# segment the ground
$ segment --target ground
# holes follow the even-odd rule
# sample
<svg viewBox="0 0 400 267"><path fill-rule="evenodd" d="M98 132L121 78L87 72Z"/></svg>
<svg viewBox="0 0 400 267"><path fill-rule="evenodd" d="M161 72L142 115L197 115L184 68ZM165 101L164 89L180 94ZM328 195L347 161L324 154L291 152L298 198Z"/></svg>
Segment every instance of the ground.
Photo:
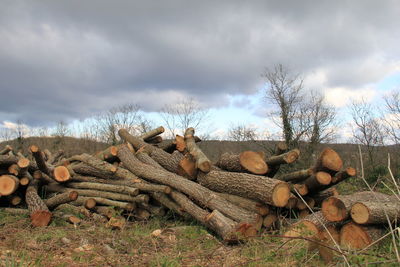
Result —
<svg viewBox="0 0 400 267"><path fill-rule="evenodd" d="M193 221L183 221L178 218L154 218L146 222L129 222L121 230L108 228L102 223L91 221L84 221L81 225L75 226L55 218L49 227L31 228L29 218L22 215L12 215L0 210L0 266L166 266L294 266L321 266L326 265L319 255L317 251L307 252L307 242L303 240L293 240L288 243L284 244L285 240L276 233L264 232L259 237L253 238L244 243L236 245L226 245L212 235L207 229ZM347 259L353 264L364 266L367 262L388 265L393 264L394 257L390 252L390 239L388 245L368 251L361 255L355 254L348 254ZM343 266L343 258L337 255L328 266Z"/></svg>

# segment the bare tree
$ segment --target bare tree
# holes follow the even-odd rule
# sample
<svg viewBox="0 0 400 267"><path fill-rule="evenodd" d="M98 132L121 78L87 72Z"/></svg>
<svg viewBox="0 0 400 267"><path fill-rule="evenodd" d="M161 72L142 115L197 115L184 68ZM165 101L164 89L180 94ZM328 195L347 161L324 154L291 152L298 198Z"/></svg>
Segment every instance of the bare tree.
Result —
<svg viewBox="0 0 400 267"><path fill-rule="evenodd" d="M305 110L309 108L307 105L301 105L304 99L303 86L303 78L301 78L299 74L292 74L282 65L280 64L275 66L273 70L267 70L264 76L267 80L267 85L268 85L266 94L267 98L277 111L271 112L271 117L276 125L282 129L283 136L285 141L290 147L297 146L298 142L309 129L310 127L309 118L303 116Z"/></svg>
<svg viewBox="0 0 400 267"><path fill-rule="evenodd" d="M112 144L118 144L118 135L117 133L119 129L124 128L131 132L131 133L135 135L139 135L150 128L151 123L147 120L144 117L140 112L140 108L138 105L130 104L126 104L119 106L115 107L109 110L105 113L98 116L95 120L98 127L99 134L101 137L102 141Z"/></svg>
<svg viewBox="0 0 400 267"><path fill-rule="evenodd" d="M228 131L228 137L230 140L237 141L249 141L256 140L257 137L256 128L242 124L239 124L235 125L231 125L231 126Z"/></svg>
<svg viewBox="0 0 400 267"><path fill-rule="evenodd" d="M209 109L203 107L199 104L192 98L187 99L180 99L176 104L172 104L166 105L161 109L160 115L166 126L170 138L175 138L176 133L183 134L185 130L190 127L196 128L196 132L201 131L204 126L208 118L209 113Z"/></svg>
<svg viewBox="0 0 400 267"><path fill-rule="evenodd" d="M378 115L374 112L375 108L369 103L367 103L365 99L360 100L362 101L357 102L353 101L350 107L353 120L353 136L356 142L360 144L364 145L367 150L369 162L372 166L376 165L375 164L374 156L378 145L383 145L383 141L382 126L379 120Z"/></svg>
<svg viewBox="0 0 400 267"><path fill-rule="evenodd" d="M393 91L388 95L384 96L385 104L385 114L384 118L385 126L384 124L385 131L389 137L391 141L395 143L395 144L399 144L400 142L400 92L398 91Z"/></svg>
<svg viewBox="0 0 400 267"><path fill-rule="evenodd" d="M11 129L3 127L1 127L0 130L0 140L3 141L8 141L12 140L14 135L14 131Z"/></svg>

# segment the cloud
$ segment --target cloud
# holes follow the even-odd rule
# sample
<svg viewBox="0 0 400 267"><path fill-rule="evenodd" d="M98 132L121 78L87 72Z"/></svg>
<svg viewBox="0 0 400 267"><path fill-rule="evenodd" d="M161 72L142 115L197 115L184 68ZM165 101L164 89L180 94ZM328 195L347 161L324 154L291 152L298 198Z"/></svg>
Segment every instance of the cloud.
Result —
<svg viewBox="0 0 400 267"><path fill-rule="evenodd" d="M356 90L348 88L343 88L339 87L337 88L332 88L328 89L325 93L325 98L327 102L327 103L339 108L344 107L354 101L356 102L362 100L362 99L368 103L373 101L374 97L378 94L377 93L374 89L369 88Z"/></svg>
<svg viewBox="0 0 400 267"><path fill-rule="evenodd" d="M115 1L95 0L58 2L60 1L11 1L0 9L0 92L4 103L0 107L0 120L12 120L23 119L28 125L41 125L61 120L81 119L119 104L129 102L140 103L145 111L156 111L179 96L194 97L203 104L213 107L229 106L230 95L254 95L263 81L261 75L266 68L281 63L308 77L314 89L341 88L351 91L379 81L399 67L400 55L398 44L400 39L397 1L353 1L349 2L315 1L288 2L284 1L209 1L170 1L166 2L140 1Z"/></svg>

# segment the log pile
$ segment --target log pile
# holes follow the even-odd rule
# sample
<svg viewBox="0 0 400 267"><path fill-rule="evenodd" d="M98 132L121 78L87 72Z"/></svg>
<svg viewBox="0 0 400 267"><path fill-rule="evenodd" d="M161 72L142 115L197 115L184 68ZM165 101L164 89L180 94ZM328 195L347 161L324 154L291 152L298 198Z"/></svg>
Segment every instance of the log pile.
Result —
<svg viewBox="0 0 400 267"><path fill-rule="evenodd" d="M284 143L278 143L274 154L270 155L256 151L244 151L239 154L223 154L214 165L197 145L201 140L195 136L194 128L188 128L183 136L177 136L174 141L160 143L164 127L159 127L140 136L134 136L124 129L119 130L122 144L110 147L93 155L84 154L65 157L62 151L52 152L33 144L26 155L14 151L9 145L0 151L0 196L5 206L27 207L17 212L29 214L33 226L47 226L55 216L74 224L79 223L81 219L60 210L64 207L93 219L108 222L111 226L116 221L115 214L122 214L131 219L146 220L153 216L163 216L169 211L183 217L192 217L207 227L227 242L235 242L258 234L262 228L269 230L278 228L282 223L282 218L287 217L287 221L292 221L293 216L303 218L292 225L288 234L294 235L300 225L305 226L313 234L320 234L324 224L334 231L341 225L340 239L346 231L368 233L356 224L344 223L351 217L358 224L378 224L383 222L377 203L363 193L340 197L334 186L343 181L356 175L356 170L350 167L344 168L341 158L334 150L327 148L323 150L313 165L306 169L285 173L279 171L282 165L295 163L301 155L298 149L288 150ZM398 219L399 209L392 199L376 194L376 198L383 201L391 220ZM312 212L322 207L322 211Z"/></svg>

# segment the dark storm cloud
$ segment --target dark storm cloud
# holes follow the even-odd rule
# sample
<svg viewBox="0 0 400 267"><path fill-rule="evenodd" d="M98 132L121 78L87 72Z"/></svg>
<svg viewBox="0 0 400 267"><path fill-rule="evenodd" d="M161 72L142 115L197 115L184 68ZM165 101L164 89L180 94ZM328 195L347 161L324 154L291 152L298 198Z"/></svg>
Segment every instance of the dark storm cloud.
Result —
<svg viewBox="0 0 400 267"><path fill-rule="evenodd" d="M396 46L399 42L399 6L396 1L126 1L88 1L6 1L0 12L0 88L2 103L0 107L1 120L21 119L33 125L69 118L83 118L97 112L129 101L138 103L147 111L156 111L165 104L185 96L193 97L210 106L221 106L229 103L229 95L241 95L252 94L258 90L262 81L261 75L264 69L280 62L305 75L318 71L324 73L325 86L344 86L357 88L381 78L398 65L399 52Z"/></svg>

